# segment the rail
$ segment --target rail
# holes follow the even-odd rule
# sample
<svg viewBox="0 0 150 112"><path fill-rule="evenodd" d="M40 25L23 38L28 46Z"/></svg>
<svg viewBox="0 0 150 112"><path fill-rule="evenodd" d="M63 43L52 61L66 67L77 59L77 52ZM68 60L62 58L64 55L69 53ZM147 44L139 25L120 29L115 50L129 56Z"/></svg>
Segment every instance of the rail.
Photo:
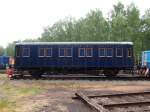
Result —
<svg viewBox="0 0 150 112"><path fill-rule="evenodd" d="M148 111L150 111L150 109L146 110L145 107L142 108L142 106L146 106L150 106L150 91L144 91L142 92L137 92L119 93L109 94L93 95L86 95L82 92L78 92L74 94L77 96L73 98L76 99L80 99L82 101L91 108L95 111L100 112L110 112L110 110L113 111L110 109L115 108L125 108L126 110L126 107L139 107L141 109ZM126 96L130 97L137 96L141 96L145 97L144 101L143 99L137 99L142 97L137 97L136 102L135 100L133 101L128 101L128 99L125 100L127 101L119 102L110 102L110 100L114 98L114 97L119 99L116 101L118 101L125 97L126 98L127 98ZM100 99L104 98L105 96L108 100L109 98L109 103L104 102L97 100L96 102L96 98ZM147 95L148 95L148 97L144 96ZM135 112L137 111L135 108ZM134 112L133 109L132 111Z"/></svg>

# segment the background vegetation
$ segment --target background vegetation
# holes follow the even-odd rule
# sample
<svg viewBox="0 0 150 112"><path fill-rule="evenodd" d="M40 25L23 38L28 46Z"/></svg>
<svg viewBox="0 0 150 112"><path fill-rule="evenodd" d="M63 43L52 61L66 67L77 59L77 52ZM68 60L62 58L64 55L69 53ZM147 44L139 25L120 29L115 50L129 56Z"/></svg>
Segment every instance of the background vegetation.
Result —
<svg viewBox="0 0 150 112"><path fill-rule="evenodd" d="M107 18L104 17L103 14L100 9L91 10L89 13L87 13L85 17L81 17L81 18L77 20L73 17L67 17L62 20L60 20L52 25L53 26L47 26L39 38L35 40L29 39L23 40L26 41L40 41L45 42L52 41L130 41L134 42L134 46L135 54L138 58L139 55L140 57L141 51L150 49L150 43L149 45L150 35L150 9L146 10L144 14L145 15L140 15L140 11L136 5L132 3L128 6L126 7L120 2L118 2L108 14ZM7 47L6 50L6 54L11 55L13 55L14 45L14 43L10 43ZM1 55L5 52L0 52ZM1 46L0 49L4 49Z"/></svg>

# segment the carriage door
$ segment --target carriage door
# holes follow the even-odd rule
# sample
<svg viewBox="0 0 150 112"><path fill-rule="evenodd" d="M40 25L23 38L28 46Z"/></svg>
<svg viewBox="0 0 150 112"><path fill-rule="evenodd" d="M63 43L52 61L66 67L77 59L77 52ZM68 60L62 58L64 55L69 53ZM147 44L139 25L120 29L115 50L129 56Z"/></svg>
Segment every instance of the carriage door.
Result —
<svg viewBox="0 0 150 112"><path fill-rule="evenodd" d="M124 55L123 48L119 47L117 48L116 49L116 53L115 66L120 68L124 66Z"/></svg>
<svg viewBox="0 0 150 112"><path fill-rule="evenodd" d="M124 51L124 56L125 66L126 68L130 68L134 66L133 52L133 50L130 46L129 48L125 48Z"/></svg>
<svg viewBox="0 0 150 112"><path fill-rule="evenodd" d="M70 46L66 48L65 49L65 55L66 57L65 64L67 68L71 68L72 67L73 55L73 48L74 47Z"/></svg>
<svg viewBox="0 0 150 112"><path fill-rule="evenodd" d="M28 46L26 46L22 48L22 55L23 59L22 57L23 61L22 59L22 65L24 66L31 67L31 63L30 52L30 47Z"/></svg>

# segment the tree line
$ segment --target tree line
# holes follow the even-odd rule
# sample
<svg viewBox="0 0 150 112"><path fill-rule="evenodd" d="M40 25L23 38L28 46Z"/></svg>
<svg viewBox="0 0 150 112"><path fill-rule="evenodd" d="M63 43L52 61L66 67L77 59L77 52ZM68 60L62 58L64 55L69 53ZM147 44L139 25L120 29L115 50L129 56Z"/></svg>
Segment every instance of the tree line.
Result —
<svg viewBox="0 0 150 112"><path fill-rule="evenodd" d="M45 27L43 32L39 38L35 39L27 39L23 41L31 41L49 42L61 41L59 42L66 41L117 41L130 41L134 43L134 49L136 57L138 57L141 55L141 51L146 50L150 50L150 43L149 45L150 37L150 9L147 9L144 14L145 15L140 15L140 11L137 6L133 3L132 3L126 7L120 2L117 3L117 4L113 6L113 9L109 12L107 17L104 17L102 11L99 9L92 10L85 15L85 17L82 17L76 20L74 17L67 17L54 23L53 25ZM8 55L13 55L14 45L14 43L9 43L6 49Z"/></svg>

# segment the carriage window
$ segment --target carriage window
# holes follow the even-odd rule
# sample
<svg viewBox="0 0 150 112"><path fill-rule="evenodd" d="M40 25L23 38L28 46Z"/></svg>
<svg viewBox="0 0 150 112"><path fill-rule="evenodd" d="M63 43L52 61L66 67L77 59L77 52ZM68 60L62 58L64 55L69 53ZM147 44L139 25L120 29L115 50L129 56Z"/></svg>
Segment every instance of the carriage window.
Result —
<svg viewBox="0 0 150 112"><path fill-rule="evenodd" d="M66 48L65 51L65 56L67 57L71 57L72 55L72 48Z"/></svg>
<svg viewBox="0 0 150 112"><path fill-rule="evenodd" d="M65 57L65 48L59 48L59 57Z"/></svg>
<svg viewBox="0 0 150 112"><path fill-rule="evenodd" d="M113 49L111 48L107 48L106 53L107 58L108 57L112 57L113 55Z"/></svg>
<svg viewBox="0 0 150 112"><path fill-rule="evenodd" d="M79 52L78 56L81 57L85 57L85 48L79 48L78 54Z"/></svg>
<svg viewBox="0 0 150 112"><path fill-rule="evenodd" d="M121 48L117 48L116 51L116 57L122 57L123 55L123 49Z"/></svg>
<svg viewBox="0 0 150 112"><path fill-rule="evenodd" d="M45 52L46 57L51 57L52 55L52 48L47 48L46 47Z"/></svg>
<svg viewBox="0 0 150 112"><path fill-rule="evenodd" d="M105 57L105 48L99 48L99 57Z"/></svg>
<svg viewBox="0 0 150 112"><path fill-rule="evenodd" d="M30 55L30 49L28 48L23 48L23 54L22 52L23 57L29 57Z"/></svg>
<svg viewBox="0 0 150 112"><path fill-rule="evenodd" d="M21 48L20 47L16 47L16 56L19 57L21 56Z"/></svg>
<svg viewBox="0 0 150 112"><path fill-rule="evenodd" d="M128 57L132 57L132 52L131 48L128 48L127 51L127 55Z"/></svg>
<svg viewBox="0 0 150 112"><path fill-rule="evenodd" d="M86 48L86 57L92 57L93 49L91 48Z"/></svg>
<svg viewBox="0 0 150 112"><path fill-rule="evenodd" d="M39 57L44 57L45 55L44 48L40 48L39 51Z"/></svg>
<svg viewBox="0 0 150 112"><path fill-rule="evenodd" d="M59 48L59 57L72 57L72 48Z"/></svg>

